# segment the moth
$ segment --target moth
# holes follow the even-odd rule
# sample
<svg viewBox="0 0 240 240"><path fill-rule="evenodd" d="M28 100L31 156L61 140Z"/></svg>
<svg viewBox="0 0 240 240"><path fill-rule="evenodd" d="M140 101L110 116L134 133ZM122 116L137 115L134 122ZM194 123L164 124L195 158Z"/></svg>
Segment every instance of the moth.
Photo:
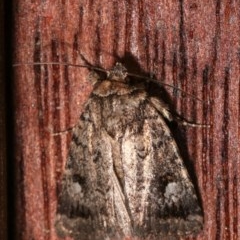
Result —
<svg viewBox="0 0 240 240"><path fill-rule="evenodd" d="M167 105L158 97L150 93L145 83L129 78L127 70L118 62L112 70L108 71L105 79L96 79L93 90L81 116L73 131L67 162L61 183L61 189L59 194L55 227L59 237L69 236L76 240L130 239L134 238L141 239L177 239L182 236L197 234L203 228L203 213L193 185L178 149L177 145L166 122L175 120Z"/></svg>

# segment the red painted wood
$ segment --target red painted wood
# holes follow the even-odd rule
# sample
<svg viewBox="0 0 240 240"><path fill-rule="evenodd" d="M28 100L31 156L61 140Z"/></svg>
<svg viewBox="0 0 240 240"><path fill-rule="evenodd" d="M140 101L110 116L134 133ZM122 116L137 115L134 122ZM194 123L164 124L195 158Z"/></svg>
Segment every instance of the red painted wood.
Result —
<svg viewBox="0 0 240 240"><path fill-rule="evenodd" d="M178 142L188 164L193 166L192 174L196 180L203 205L205 222L204 229L195 239L201 240L224 239L240 240L240 195L239 122L240 118L239 107L239 26L240 18L239 13L240 3L236 1L181 1L160 1L88 0L56 1L52 0L40 1L28 1L20 0L13 3L15 26L13 39L15 48L14 62L44 62L55 61L75 63L83 63L80 53L91 63L108 69L117 61L122 61L130 71L142 70L148 73L154 73L157 79L178 87L202 99L204 103L172 94L172 89L167 89L176 110L183 118L196 122L212 124L210 129L202 128L178 127L182 133L183 142ZM91 85L87 82L88 69L59 66L29 66L23 65L14 68L15 77L14 82L15 139L16 183L17 204L16 233L17 239L55 240L54 220L56 205L57 184L60 180L67 154L71 134L52 135L53 133L65 130L75 125L91 90Z"/></svg>

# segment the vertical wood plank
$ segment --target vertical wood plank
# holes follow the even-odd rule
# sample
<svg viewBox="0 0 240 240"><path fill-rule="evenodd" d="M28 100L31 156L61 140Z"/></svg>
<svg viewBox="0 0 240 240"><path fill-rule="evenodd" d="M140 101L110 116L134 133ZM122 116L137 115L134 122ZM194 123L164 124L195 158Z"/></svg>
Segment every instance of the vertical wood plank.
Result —
<svg viewBox="0 0 240 240"><path fill-rule="evenodd" d="M179 127L182 137L178 143L196 181L202 201L205 222L203 231L195 238L199 240L212 239L231 239L235 240L240 238L240 190L239 127L239 89L239 21L239 2L223 0L201 1L166 1L86 0L58 1L54 0L34 1L19 0L13 3L15 24L14 35L15 54L14 62L57 62L82 63L81 54L94 65L109 68L117 61L121 61L132 72L140 71L143 73L154 74L158 80L171 84L204 100L200 102L174 94L172 90L167 89L172 104L178 113L185 118L196 122L212 124L210 129L200 128ZM54 219L56 207L57 185L60 180L66 159L70 134L53 135L53 133L65 130L75 124L91 91L91 86L86 79L88 73L87 69L51 65L37 66L22 66L14 68L14 94L16 162L17 202L16 235L17 239L37 239L52 240L57 239L54 228Z"/></svg>

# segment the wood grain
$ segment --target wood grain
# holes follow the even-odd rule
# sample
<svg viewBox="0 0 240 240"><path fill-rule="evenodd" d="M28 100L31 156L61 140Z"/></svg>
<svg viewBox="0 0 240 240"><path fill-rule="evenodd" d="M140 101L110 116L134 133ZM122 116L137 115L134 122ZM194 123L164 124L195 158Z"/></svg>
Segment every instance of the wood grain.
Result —
<svg viewBox="0 0 240 240"><path fill-rule="evenodd" d="M172 105L181 116L191 121L211 124L211 128L195 128L178 126L183 137L178 142L194 176L202 201L205 222L203 231L195 239L201 240L240 239L240 195L239 122L240 118L239 105L240 91L239 80L239 45L240 1L193 1L161 1L87 0L57 1L53 0L39 1L18 0L13 4L15 24L13 40L15 48L14 62L56 62L83 63L80 53L93 65L109 68L117 61L121 62L131 71L149 75L154 74L157 79L177 87L202 99L203 102L183 97L180 93L176 94L170 89L166 89L170 97ZM57 187L65 164L70 137L70 133L56 135L52 134L71 128L75 124L91 91L91 87L86 78L88 74L88 69L51 65L31 66L23 65L14 68L15 151L16 173L16 207L17 211L16 224L16 239L24 239L53 240L57 239L54 228L54 221L56 206Z"/></svg>

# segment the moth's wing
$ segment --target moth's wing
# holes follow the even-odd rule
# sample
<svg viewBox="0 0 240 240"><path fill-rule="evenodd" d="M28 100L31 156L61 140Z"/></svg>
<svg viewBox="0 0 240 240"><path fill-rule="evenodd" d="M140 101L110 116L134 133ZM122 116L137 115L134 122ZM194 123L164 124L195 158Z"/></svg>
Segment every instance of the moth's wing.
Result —
<svg viewBox="0 0 240 240"><path fill-rule="evenodd" d="M71 145L58 202L56 229L60 235L68 235L78 239L119 239L123 236L137 235L147 239L166 239L169 235L171 240L176 236L198 232L202 227L202 213L195 191L182 160L175 142L159 110L146 100L146 93L120 95L101 98L91 97L78 124L74 130Z"/></svg>
<svg viewBox="0 0 240 240"><path fill-rule="evenodd" d="M101 240L112 236L116 239L121 239L121 236L130 231L130 221L124 201L125 196L122 191L122 187L114 170L113 156L117 156L117 151L119 152L120 146L118 142L114 140L106 133L102 127L102 102L98 98L91 97L77 125L74 129L65 171L63 177L61 184L61 188L58 200L57 216L55 225L58 235L63 236L71 236L75 239Z"/></svg>
<svg viewBox="0 0 240 240"><path fill-rule="evenodd" d="M125 175L125 191L134 224L135 234L152 239L157 236L178 236L198 233L202 229L203 221L203 217L202 212L195 190L179 152L178 148L174 139L160 112L149 103L147 103L143 106L142 104L143 114L141 128L128 127L122 141L122 159Z"/></svg>

